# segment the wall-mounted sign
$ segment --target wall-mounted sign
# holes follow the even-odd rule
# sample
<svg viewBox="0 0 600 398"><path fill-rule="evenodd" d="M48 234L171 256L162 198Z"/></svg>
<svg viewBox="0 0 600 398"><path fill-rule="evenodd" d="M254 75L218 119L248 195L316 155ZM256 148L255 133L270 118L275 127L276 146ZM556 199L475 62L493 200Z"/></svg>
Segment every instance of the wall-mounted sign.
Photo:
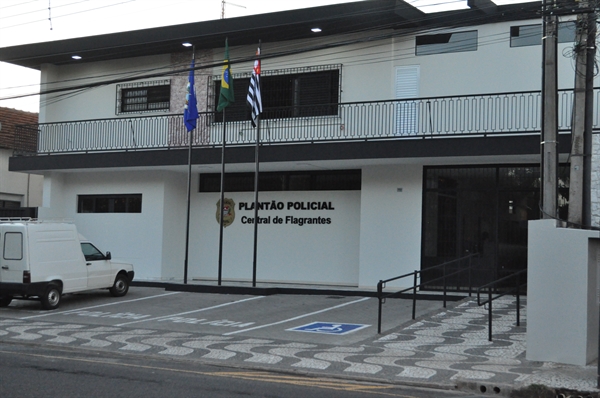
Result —
<svg viewBox="0 0 600 398"><path fill-rule="evenodd" d="M233 199L228 198L224 198L223 203L223 227L226 227L232 224L235 219L235 203ZM217 207L216 213L216 217L217 223L221 223L220 214L221 214L220 209L221 208L220 203L220 198L216 205Z"/></svg>
<svg viewBox="0 0 600 398"><path fill-rule="evenodd" d="M258 210L261 211L314 211L332 211L335 209L331 201L289 201L285 202L272 200L272 201L258 202ZM315 217L299 217L291 215L283 214L281 215L271 215L264 217L258 217L255 221L255 217L241 216L241 224L254 224L255 222L259 224L284 224L301 226L314 224L321 225L332 224L332 218L319 216ZM255 202L239 202L239 211L253 211L255 207Z"/></svg>

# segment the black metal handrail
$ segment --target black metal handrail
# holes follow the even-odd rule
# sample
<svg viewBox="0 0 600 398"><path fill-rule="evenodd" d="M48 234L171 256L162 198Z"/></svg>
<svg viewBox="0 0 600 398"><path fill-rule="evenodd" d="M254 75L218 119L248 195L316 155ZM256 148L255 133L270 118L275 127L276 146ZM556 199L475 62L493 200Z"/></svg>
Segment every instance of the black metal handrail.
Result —
<svg viewBox="0 0 600 398"><path fill-rule="evenodd" d="M412 319L416 319L416 311L417 289L436 281L442 280L443 284L443 307L446 308L447 300L447 278L451 276L457 275L465 271L469 271L468 278L469 284L468 288L469 296L472 296L472 282L471 271L473 267L471 259L479 254L470 254L432 267L421 270L416 270L410 273L384 280L380 280L377 285L378 309L378 334L381 334L382 312L382 308L386 298L391 298L398 297L408 291L412 291ZM386 284L390 282L413 276L413 286L398 291L385 294L382 292ZM417 283L422 273L436 269L442 269L442 276L434 279L428 280L427 283ZM459 267L462 261L468 261L468 267L450 273L446 273L447 267L456 263Z"/></svg>
<svg viewBox="0 0 600 398"><path fill-rule="evenodd" d="M431 138L443 137L535 134L540 133L541 94L538 90L517 92L342 103L265 109L261 126L261 141L266 144L314 143L336 141ZM180 113L137 117L123 116L117 118L59 122L17 126L15 137L15 151L21 154L42 154L103 151L130 151L146 149L167 149L187 147L190 139ZM200 113L192 144L197 147L223 145L223 124L218 120L216 112ZM227 120L225 132L227 145L251 145L255 143L256 131L247 120ZM571 130L572 90L560 90L559 95L559 131L566 132ZM595 110L594 129L600 129L599 112ZM596 89L595 94L600 98L600 89Z"/></svg>
<svg viewBox="0 0 600 398"><path fill-rule="evenodd" d="M521 288L527 285L526 276L524 283L520 283L521 275L526 274L527 270L523 270L516 272L482 286L477 289L477 302L479 306L488 304L488 340L492 342L492 306L492 302L497 299L507 295L516 294L516 322L517 326L520 326L520 296ZM503 288L502 292L498 290L498 284L509 280L513 278L515 279L515 284L513 288L507 289ZM483 301L481 299L481 293L485 290L487 290L488 299ZM492 294L496 292L495 296Z"/></svg>

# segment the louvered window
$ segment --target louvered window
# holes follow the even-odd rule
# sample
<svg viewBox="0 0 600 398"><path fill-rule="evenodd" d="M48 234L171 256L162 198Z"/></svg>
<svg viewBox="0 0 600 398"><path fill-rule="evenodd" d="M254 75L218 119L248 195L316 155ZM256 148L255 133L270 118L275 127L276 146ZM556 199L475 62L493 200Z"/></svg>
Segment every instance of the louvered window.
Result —
<svg viewBox="0 0 600 398"><path fill-rule="evenodd" d="M414 135L418 130L418 107L419 101L415 100L419 94L419 89L420 67L416 66L406 66L396 68L396 98L400 100L396 105L396 134L401 136L408 135Z"/></svg>

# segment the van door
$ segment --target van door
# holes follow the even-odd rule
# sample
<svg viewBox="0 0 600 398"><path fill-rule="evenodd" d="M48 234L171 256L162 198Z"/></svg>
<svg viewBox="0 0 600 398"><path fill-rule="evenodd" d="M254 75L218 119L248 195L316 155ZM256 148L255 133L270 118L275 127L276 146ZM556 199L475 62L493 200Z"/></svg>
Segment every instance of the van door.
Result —
<svg viewBox="0 0 600 398"><path fill-rule="evenodd" d="M0 235L0 281L4 283L23 283L23 271L28 269L27 264L27 256L25 244L24 227L6 225L1 228Z"/></svg>
<svg viewBox="0 0 600 398"><path fill-rule="evenodd" d="M104 288L111 287L113 283L112 276L111 263L102 252L89 242L81 242L81 248L85 258L88 274L88 288Z"/></svg>

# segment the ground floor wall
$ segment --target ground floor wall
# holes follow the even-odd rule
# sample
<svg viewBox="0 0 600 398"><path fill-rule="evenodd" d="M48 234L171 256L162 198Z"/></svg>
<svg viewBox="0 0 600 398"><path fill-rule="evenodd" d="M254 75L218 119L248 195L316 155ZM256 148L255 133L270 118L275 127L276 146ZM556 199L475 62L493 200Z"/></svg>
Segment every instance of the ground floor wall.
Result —
<svg viewBox="0 0 600 398"><path fill-rule="evenodd" d="M258 201L263 204L257 231L256 277L258 282L316 283L345 286L375 287L379 280L410 272L420 267L421 206L422 198L422 166L401 166L369 167L362 169L362 189L354 191L298 191L260 192ZM49 173L45 178L44 207L40 208L40 218L67 218L73 220L82 234L96 243L103 250L110 250L115 257L135 264L137 278L147 280L182 280L184 275L186 221L187 209L187 173L138 171L126 172L116 171L88 173ZM198 174L193 174L191 190L188 265L188 279L215 280L219 273L219 225L217 214L218 193L199 193ZM233 200L232 212L234 216L223 230L221 270L223 281L234 280L251 281L253 276L254 220L254 192L225 193L225 198ZM142 194L141 213L79 213L77 207L79 195L102 195Z"/></svg>
<svg viewBox="0 0 600 398"><path fill-rule="evenodd" d="M119 172L110 173L53 173L46 176L44 190L44 206L39 209L39 219L66 219L74 221L80 233L92 241L103 251L111 251L113 258L133 263L136 269L136 279L156 279L181 277L182 273L177 273L176 266L183 263L183 250L185 213L181 214L185 207L186 177L178 173L162 172ZM78 195L116 195L118 194L141 194L143 199L141 213L78 213ZM180 184L183 188L175 189Z"/></svg>
<svg viewBox="0 0 600 398"><path fill-rule="evenodd" d="M314 283L357 285L358 273L360 202L360 191L331 191L291 192L265 192L259 194L259 203L263 204L263 210L258 211L259 224L257 230L257 257L256 266L257 280L273 282ZM233 201L231 224L223 228L222 271L223 278L237 280L251 280L253 275L254 225L253 192L248 192L226 193L225 198ZM218 202L221 196L217 193L196 194L192 214L192 245L190 275L199 278L217 278L219 259L219 221L217 217Z"/></svg>
<svg viewBox="0 0 600 398"><path fill-rule="evenodd" d="M364 168L362 174L360 237L360 261L359 284L363 286L376 286L378 281L398 276L420 269L421 263L421 234L423 169L422 165L408 165L404 166L380 166ZM413 282L404 280L399 282L392 282L389 286L405 286Z"/></svg>

